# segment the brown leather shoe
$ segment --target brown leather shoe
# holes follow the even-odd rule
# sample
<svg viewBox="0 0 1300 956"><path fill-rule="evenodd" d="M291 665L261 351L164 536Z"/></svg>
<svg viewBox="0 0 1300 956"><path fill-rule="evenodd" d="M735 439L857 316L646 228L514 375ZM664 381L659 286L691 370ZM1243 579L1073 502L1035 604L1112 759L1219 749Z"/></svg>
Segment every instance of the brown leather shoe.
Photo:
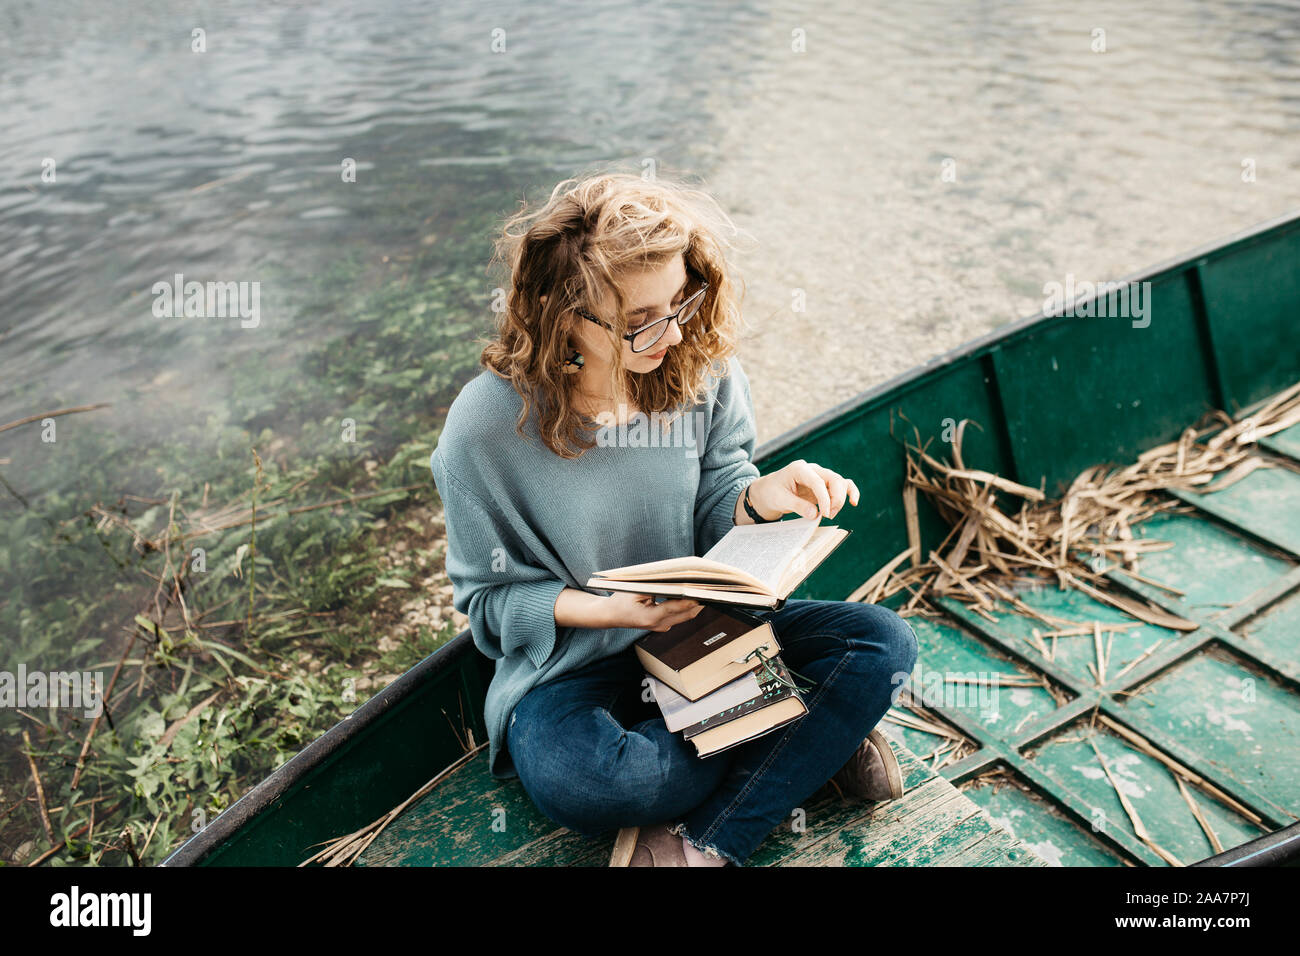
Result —
<svg viewBox="0 0 1300 956"><path fill-rule="evenodd" d="M681 837L668 831L670 824L665 823L653 826L641 828L629 866L670 867L684 867L688 866Z"/></svg>
<svg viewBox="0 0 1300 956"><path fill-rule="evenodd" d="M878 728L872 730L853 757L829 780L842 794L871 802L881 802L900 798L903 794L902 774L895 755L885 735Z"/></svg>
<svg viewBox="0 0 1300 956"><path fill-rule="evenodd" d="M618 833L613 847L609 864L610 867L627 867L634 851L640 832L639 826L629 828L621 828Z"/></svg>

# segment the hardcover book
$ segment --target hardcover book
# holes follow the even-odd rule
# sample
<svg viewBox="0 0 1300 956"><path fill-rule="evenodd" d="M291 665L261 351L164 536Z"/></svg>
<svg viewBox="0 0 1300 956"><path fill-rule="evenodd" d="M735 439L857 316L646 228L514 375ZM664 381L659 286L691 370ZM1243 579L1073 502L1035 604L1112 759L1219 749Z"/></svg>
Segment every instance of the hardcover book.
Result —
<svg viewBox="0 0 1300 956"><path fill-rule="evenodd" d="M764 657L776 656L780 647L771 624L741 610L706 606L694 618L680 623L663 632L649 632L635 642L634 647L639 660L648 673L690 701L695 701L751 670L759 662L753 652L760 648Z"/></svg>

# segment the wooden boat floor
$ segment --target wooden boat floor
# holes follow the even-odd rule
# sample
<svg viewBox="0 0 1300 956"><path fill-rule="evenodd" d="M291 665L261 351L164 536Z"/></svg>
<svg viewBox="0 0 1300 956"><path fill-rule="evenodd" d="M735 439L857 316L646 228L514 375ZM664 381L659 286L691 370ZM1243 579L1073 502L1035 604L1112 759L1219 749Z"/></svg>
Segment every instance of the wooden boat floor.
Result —
<svg viewBox="0 0 1300 956"><path fill-rule="evenodd" d="M891 741L903 773L905 793L899 800L872 805L847 800L825 787L805 806L806 816L796 831L795 820L775 828L745 866L1044 866L1048 865L995 822L981 808L899 743ZM450 865L607 866L616 833L588 839L550 821L538 811L517 780L499 781L489 776L486 750L441 782L436 788L397 818L357 860L357 866L446 866Z"/></svg>
<svg viewBox="0 0 1300 956"><path fill-rule="evenodd" d="M1137 580L1117 566L1105 573L1117 589L1193 621L1198 628L1180 632L1142 622L1077 590L1048 585L1019 590L1018 598L1037 612L1090 628L1093 621L1123 629L1107 633L1099 685L1097 642L1088 634L1034 640L1034 629L1049 635L1054 627L998 601L990 621L954 599L940 597L938 617L909 616L921 649L908 689L921 713L897 706L885 718L902 742L924 758L962 739L962 750L940 758L936 769L1049 864L1065 866L1180 865L1203 859L1300 820L1300 424L1258 442L1269 464L1221 491L1171 491L1176 508L1133 526L1134 538L1169 546L1141 554ZM919 728L917 718L943 726L943 735ZM1015 685L1003 677L1036 680Z"/></svg>

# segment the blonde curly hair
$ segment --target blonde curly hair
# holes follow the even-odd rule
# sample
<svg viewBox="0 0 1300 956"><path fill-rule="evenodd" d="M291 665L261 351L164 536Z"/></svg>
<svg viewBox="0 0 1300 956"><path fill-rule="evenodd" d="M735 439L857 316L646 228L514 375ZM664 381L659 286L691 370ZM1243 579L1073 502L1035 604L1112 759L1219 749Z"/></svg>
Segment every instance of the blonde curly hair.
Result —
<svg viewBox="0 0 1300 956"><path fill-rule="evenodd" d="M565 321L580 307L615 327L605 331L614 354L607 394L624 395L643 413L675 413L705 399L711 376L725 376L727 361L737 350L742 324L743 281L738 289L729 274L724 250L734 246L724 237L741 233L709 193L678 180L648 179L633 173L601 172L559 182L542 208L529 212L525 207L508 219L495 245L494 263L504 263L510 275L502 284L506 294L495 337L482 351L480 364L511 383L525 402L516 428L520 435L534 405L538 410L538 433L548 448L565 458L576 458L596 444L588 419L574 406L575 377L563 374L562 364L573 352ZM681 328L683 339L656 370L643 374L629 373L623 362L622 336L628 332L627 303L619 280L625 273L663 266L680 253L686 265L710 283L699 313Z"/></svg>

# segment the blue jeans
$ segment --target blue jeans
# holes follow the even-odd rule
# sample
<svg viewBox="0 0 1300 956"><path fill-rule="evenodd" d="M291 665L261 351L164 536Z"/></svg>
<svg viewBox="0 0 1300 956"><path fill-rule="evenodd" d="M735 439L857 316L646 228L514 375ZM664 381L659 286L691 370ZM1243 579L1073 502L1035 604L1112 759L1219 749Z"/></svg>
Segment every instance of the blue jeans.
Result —
<svg viewBox="0 0 1300 956"><path fill-rule="evenodd" d="M591 838L618 828L669 823L699 850L741 866L769 834L843 766L880 721L911 673L919 650L915 634L906 621L884 606L852 602L788 600L782 609L757 614L772 624L781 647L780 659L816 686L803 693L808 713L785 727L707 758L697 757L693 744L667 729L655 703L641 701L644 672L632 647L532 688L514 709L508 723L507 745L522 785L539 810L556 823Z"/></svg>

